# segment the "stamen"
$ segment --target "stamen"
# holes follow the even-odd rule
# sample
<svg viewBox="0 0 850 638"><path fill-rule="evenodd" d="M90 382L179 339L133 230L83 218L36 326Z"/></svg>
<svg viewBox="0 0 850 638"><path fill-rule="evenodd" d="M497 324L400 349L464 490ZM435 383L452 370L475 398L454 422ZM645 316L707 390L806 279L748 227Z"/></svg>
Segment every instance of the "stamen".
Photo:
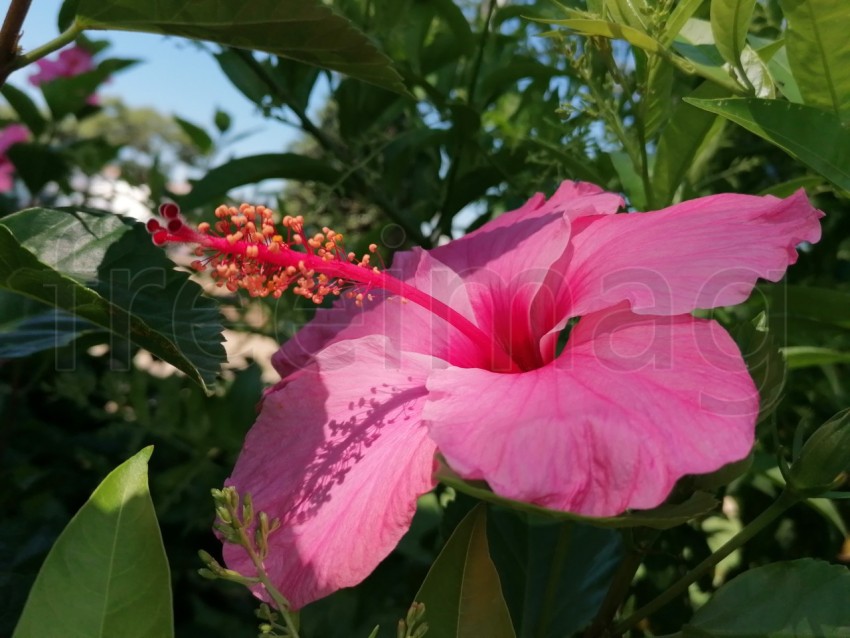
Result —
<svg viewBox="0 0 850 638"><path fill-rule="evenodd" d="M279 232L273 220L274 212L262 205L219 206L214 212L218 221L212 226L204 221L193 230L181 215L179 207L173 203L164 203L159 210L165 225L154 219L147 222L146 227L156 245L161 246L170 243L196 244L195 255L204 259L195 259L190 266L195 270L208 272L218 286L233 291L244 288L251 296L279 298L290 287L294 293L320 305L328 296L340 296L346 288L354 288L344 294L360 307L374 300L371 290L380 289L401 297L401 302L412 301L443 319L491 355L493 368L502 371L519 371L518 367L503 347L464 316L440 301L412 286L385 273L370 263L372 254L380 255L377 244L369 244L368 253L358 258L354 252L346 252L342 235L327 227L309 237L305 232L303 216L285 216L281 223L286 232Z"/></svg>

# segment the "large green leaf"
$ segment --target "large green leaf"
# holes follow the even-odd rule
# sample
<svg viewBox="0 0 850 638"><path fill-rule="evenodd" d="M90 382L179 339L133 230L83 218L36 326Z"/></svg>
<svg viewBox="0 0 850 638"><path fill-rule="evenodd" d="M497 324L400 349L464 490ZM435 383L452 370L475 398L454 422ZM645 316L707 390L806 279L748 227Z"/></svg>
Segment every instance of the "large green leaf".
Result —
<svg viewBox="0 0 850 638"><path fill-rule="evenodd" d="M183 207L189 209L211 203L218 204L230 189L247 184L253 184L264 179L288 179L320 182L326 184L333 184L341 178L341 174L323 161L293 153L265 154L238 158L227 162L211 170L201 179L193 183L192 189L187 195L174 197Z"/></svg>
<svg viewBox="0 0 850 638"><path fill-rule="evenodd" d="M147 483L147 465L153 448L148 446L108 475L70 522L54 544L38 574L12 638L167 638L173 635L171 587L168 564Z"/></svg>
<svg viewBox="0 0 850 638"><path fill-rule="evenodd" d="M733 66L737 66L740 62L756 0L712 0L710 10L711 26L717 48L725 60Z"/></svg>
<svg viewBox="0 0 850 638"><path fill-rule="evenodd" d="M520 638L558 638L574 635L592 620L601 604L614 572L622 560L622 535L615 530L598 528L568 521L542 521L537 517L496 509L489 511L488 532L493 560L500 574L505 598Z"/></svg>
<svg viewBox="0 0 850 638"><path fill-rule="evenodd" d="M0 289L0 359L24 357L39 351L59 348L70 343L82 335L97 332L98 327L78 317L54 308L49 308L38 302Z"/></svg>
<svg viewBox="0 0 850 638"><path fill-rule="evenodd" d="M178 272L162 250L153 246L142 225L108 213L86 210L33 208L0 219L0 287L25 295L84 318L120 337L115 347L128 339L173 365L205 387L213 382L225 357L222 341L220 317L215 302L202 296L198 285L190 281L186 274Z"/></svg>
<svg viewBox="0 0 850 638"><path fill-rule="evenodd" d="M428 625L428 634L445 638L514 638L515 634L507 607L503 597L498 573L490 557L487 535L486 507L482 504L473 509L457 527L431 568L416 597L416 601L425 604L425 621Z"/></svg>
<svg viewBox="0 0 850 638"><path fill-rule="evenodd" d="M775 100L752 98L738 98L715 100L684 98L687 102L707 111L719 114L772 143L811 168L840 188L850 192L850 130L844 128L838 116L834 113L817 108Z"/></svg>
<svg viewBox="0 0 850 638"><path fill-rule="evenodd" d="M672 203L675 195L694 159L712 129L717 116L685 103L678 103L659 140L652 175L653 195L652 208L661 208ZM691 97L700 99L715 98L729 94L725 89L711 82L705 82L690 93Z"/></svg>
<svg viewBox="0 0 850 638"><path fill-rule="evenodd" d="M850 637L850 572L847 567L810 559L776 563L747 571L719 589L713 597L695 613L690 623L671 638L781 638Z"/></svg>
<svg viewBox="0 0 850 638"><path fill-rule="evenodd" d="M77 21L83 28L136 31L192 38L250 50L263 51L341 73L392 90L404 93L406 89L388 57L379 51L366 35L347 19L337 14L321 0L255 0L248 2L221 0L160 0L156 2L139 2L135 0L81 0L77 13Z"/></svg>
<svg viewBox="0 0 850 638"><path fill-rule="evenodd" d="M704 492L696 492L685 502L673 504L664 504L651 510L635 510L613 517L589 517L563 511L548 509L522 501L516 501L497 495L481 482L467 481L461 478L446 465L441 459L435 476L437 480L459 491L483 501L524 513L537 515L550 520L580 522L599 527L617 528L646 527L657 529L669 529L705 514L715 508L718 503L711 495Z"/></svg>
<svg viewBox="0 0 850 638"><path fill-rule="evenodd" d="M781 0L781 4L788 26L786 33L786 44L790 66L804 101L808 104L828 109L842 115L845 121L850 115L850 40L847 36L847 29L850 22L850 8L845 0Z"/></svg>

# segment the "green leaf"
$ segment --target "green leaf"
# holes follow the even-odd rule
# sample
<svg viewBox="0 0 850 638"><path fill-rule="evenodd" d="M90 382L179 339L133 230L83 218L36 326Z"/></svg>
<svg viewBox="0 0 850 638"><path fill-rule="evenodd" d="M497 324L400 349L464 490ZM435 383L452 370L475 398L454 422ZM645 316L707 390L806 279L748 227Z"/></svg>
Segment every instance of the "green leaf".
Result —
<svg viewBox="0 0 850 638"><path fill-rule="evenodd" d="M487 510L481 503L471 511L457 527L432 566L415 599L425 605L424 621L428 624L428 634L445 638L515 638L515 634L507 607L503 597L498 573L490 557L487 536Z"/></svg>
<svg viewBox="0 0 850 638"><path fill-rule="evenodd" d="M230 129L232 121L231 116L227 112L220 109L217 109L214 116L214 122L216 127L221 134L226 133Z"/></svg>
<svg viewBox="0 0 850 638"><path fill-rule="evenodd" d="M619 39L624 40L637 47L651 53L662 53L666 49L660 42L643 32L635 28L607 21L581 18L572 18L560 20L539 20L539 21L562 26L580 35L605 37L611 39Z"/></svg>
<svg viewBox="0 0 850 638"><path fill-rule="evenodd" d="M800 103L804 102L798 84L792 73L787 53L787 47L783 46L771 56L767 64L769 72L780 91L790 102Z"/></svg>
<svg viewBox="0 0 850 638"><path fill-rule="evenodd" d="M646 210L647 206L647 199L642 178L638 173L628 153L623 151L609 153L613 166L619 178L625 193L631 205L640 210Z"/></svg>
<svg viewBox="0 0 850 638"><path fill-rule="evenodd" d="M779 147L845 191L850 191L850 131L843 127L838 116L833 113L812 107L775 100L752 98L738 98L715 100L684 98L687 102L707 111L719 114Z"/></svg>
<svg viewBox="0 0 850 638"><path fill-rule="evenodd" d="M682 183L689 168L712 128L717 116L685 103L678 103L659 140L652 174L653 194L652 208L661 208L672 203L677 190ZM693 98L717 97L727 94L726 90L711 82L704 82L689 95Z"/></svg>
<svg viewBox="0 0 850 638"><path fill-rule="evenodd" d="M635 510L613 517L594 518L563 511L548 509L525 502L512 500L495 494L482 482L464 481L441 460L435 475L435 479L459 491L483 501L505 507L520 512L538 515L551 520L580 522L599 527L621 528L645 526L655 529L669 529L705 514L715 508L718 503L711 495L704 492L695 492L685 502L674 504L664 504L651 510Z"/></svg>
<svg viewBox="0 0 850 638"><path fill-rule="evenodd" d="M736 327L735 339L740 348L748 369L759 393L760 403L757 422L761 422L774 411L781 399L786 379L786 364L768 329L765 315L762 313L751 322L745 322Z"/></svg>
<svg viewBox="0 0 850 638"><path fill-rule="evenodd" d="M683 28L673 45L673 49L680 57L675 58L680 66L690 74L696 74L725 88L731 93L740 93L745 90L742 86L729 72L724 59L713 42L710 23L703 20L692 18Z"/></svg>
<svg viewBox="0 0 850 638"><path fill-rule="evenodd" d="M220 316L215 302L202 296L200 288L184 273L178 272L162 250L153 246L143 226L112 214L87 210L32 208L0 219L0 287L28 296L86 319L124 339L128 339L181 370L204 387L213 383L225 356L222 344Z"/></svg>
<svg viewBox="0 0 850 638"><path fill-rule="evenodd" d="M789 369L797 369L806 367L844 363L850 363L850 352L844 352L828 348L804 346L785 347L781 350L786 359L787 363Z"/></svg>
<svg viewBox="0 0 850 638"><path fill-rule="evenodd" d="M619 24L630 26L643 32L647 31L647 12L646 0L606 0L604 4L613 21Z"/></svg>
<svg viewBox="0 0 850 638"><path fill-rule="evenodd" d="M847 36L848 21L850 17L847 3L843 0L781 0L782 9L788 24L786 32L786 44L790 66L804 101L810 105L827 109L839 114L845 122L850 116L850 40Z"/></svg>
<svg viewBox="0 0 850 638"><path fill-rule="evenodd" d="M725 60L735 68L739 65L743 48L745 43L756 0L711 0L710 11L710 18L712 31L717 48Z"/></svg>
<svg viewBox="0 0 850 638"><path fill-rule="evenodd" d="M51 549L35 581L12 638L112 638L167 638L173 635L172 601L169 568L147 483L147 466L153 447L147 447L111 472L69 523Z"/></svg>
<svg viewBox="0 0 850 638"><path fill-rule="evenodd" d="M83 335L98 331L97 326L75 316L56 309L51 309L37 302L19 295L0 290L0 359L25 357L36 352L63 347Z"/></svg>
<svg viewBox="0 0 850 638"><path fill-rule="evenodd" d="M33 195L37 195L45 185L51 182L61 182L67 178L70 168L67 158L49 146L36 143L22 142L10 147L6 154L14 165L18 175Z"/></svg>
<svg viewBox="0 0 850 638"><path fill-rule="evenodd" d="M390 59L378 50L368 37L351 22L338 14L320 0L255 0L251 2L228 2L221 0L164 0L140 3L136 0L80 0L77 19L82 28L136 31L212 41L223 45L270 53L320 67L340 72L369 83L401 93L406 90Z"/></svg>
<svg viewBox="0 0 850 638"><path fill-rule="evenodd" d="M680 0L667 19L664 24L664 31L660 40L665 46L669 46L677 37L685 25L705 0Z"/></svg>
<svg viewBox="0 0 850 638"><path fill-rule="evenodd" d="M646 138L654 138L656 134L669 119L673 106L672 94L674 82L674 66L662 58L655 56L651 56L647 64L649 72L644 105L644 134Z"/></svg>
<svg viewBox="0 0 850 638"><path fill-rule="evenodd" d="M622 560L623 550L622 535L613 529L604 529L567 521L542 521L537 517L494 508L488 514L488 531L492 558L500 574L505 598L520 638L558 638L575 635L592 620L601 604L614 572Z"/></svg>
<svg viewBox="0 0 850 638"><path fill-rule="evenodd" d="M850 294L832 289L795 285L772 287L770 301L770 322L782 326L790 319L803 319L850 330Z"/></svg>
<svg viewBox="0 0 850 638"><path fill-rule="evenodd" d="M109 78L112 74L136 64L137 60L119 59L108 59L100 63L96 69L70 77L61 77L42 84L40 87L50 110L56 121L67 115L77 113L88 106L88 100L96 91L99 86Z"/></svg>
<svg viewBox="0 0 850 638"><path fill-rule="evenodd" d="M174 120L195 146L202 154L207 154L213 149L213 140L205 130L195 124L177 116L174 116Z"/></svg>
<svg viewBox="0 0 850 638"><path fill-rule="evenodd" d="M802 559L776 563L747 571L720 588L714 596L695 613L691 621L679 632L667 638L749 638L762 637L781 638L811 638L828 636L835 638L850 636L850 605L845 604L850 598L850 571L845 567L811 559Z"/></svg>
<svg viewBox="0 0 850 638"><path fill-rule="evenodd" d="M271 91L270 85L259 73L257 68L253 66L234 49L227 48L214 55L222 71L236 88L251 101L262 106L263 100Z"/></svg>
<svg viewBox="0 0 850 638"><path fill-rule="evenodd" d="M35 136L41 135L45 129L47 122L36 105L26 93L9 84L4 84L0 90L0 92L6 99L22 121Z"/></svg>
<svg viewBox="0 0 850 638"><path fill-rule="evenodd" d="M183 208L190 209L212 202L218 203L230 189L247 184L253 184L264 179L288 179L319 182L332 185L341 179L341 174L323 161L293 153L266 154L244 157L232 160L211 170L201 179L193 183L191 192L186 195L174 197Z"/></svg>
<svg viewBox="0 0 850 638"><path fill-rule="evenodd" d="M760 191L757 195L771 195L781 198L786 198L802 188L807 190L810 194L819 189L825 185L823 178L817 175L804 175L786 181L774 184Z"/></svg>

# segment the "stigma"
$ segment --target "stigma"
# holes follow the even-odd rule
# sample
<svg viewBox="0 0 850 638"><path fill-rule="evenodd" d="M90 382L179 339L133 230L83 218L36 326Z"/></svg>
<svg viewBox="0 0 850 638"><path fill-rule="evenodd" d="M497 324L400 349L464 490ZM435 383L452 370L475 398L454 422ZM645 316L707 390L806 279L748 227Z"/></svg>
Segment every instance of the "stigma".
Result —
<svg viewBox="0 0 850 638"><path fill-rule="evenodd" d="M344 249L343 235L326 226L312 235L305 233L303 216L285 216L278 227L274 220L274 211L262 205L219 206L215 211L216 223L203 222L192 228L181 214L176 203L164 203L159 208L160 219L150 219L145 226L155 245L162 246L171 243L194 245L195 260L190 264L196 271L209 273L217 285L233 292L243 288L250 296L279 298L286 289L319 305L328 297L344 295L360 306L372 297L370 291L380 270L371 264L371 254L357 255ZM378 246L370 244L369 252L375 254Z"/></svg>

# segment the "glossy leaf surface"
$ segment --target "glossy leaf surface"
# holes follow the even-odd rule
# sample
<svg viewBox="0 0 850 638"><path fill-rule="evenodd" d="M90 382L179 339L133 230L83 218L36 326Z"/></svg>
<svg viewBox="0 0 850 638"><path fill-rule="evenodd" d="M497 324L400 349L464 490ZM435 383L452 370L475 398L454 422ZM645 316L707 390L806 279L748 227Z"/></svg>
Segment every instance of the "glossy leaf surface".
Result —
<svg viewBox="0 0 850 638"><path fill-rule="evenodd" d="M14 634L14 638L112 638L167 638L173 635L171 588L169 569L155 513L148 489L147 466L153 447L147 447L111 472L69 523L52 548L40 570Z"/></svg>

